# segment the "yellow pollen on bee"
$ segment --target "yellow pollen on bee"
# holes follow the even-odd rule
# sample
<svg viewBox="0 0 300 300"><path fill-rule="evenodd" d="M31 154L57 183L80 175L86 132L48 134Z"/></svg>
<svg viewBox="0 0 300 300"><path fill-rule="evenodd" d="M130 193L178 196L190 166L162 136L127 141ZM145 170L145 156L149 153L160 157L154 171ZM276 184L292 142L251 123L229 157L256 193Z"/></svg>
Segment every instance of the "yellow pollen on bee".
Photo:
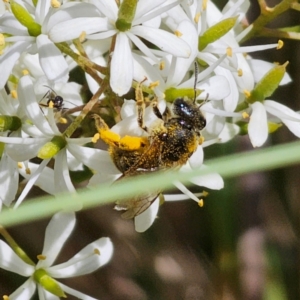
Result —
<svg viewBox="0 0 300 300"><path fill-rule="evenodd" d="M16 90L12 90L11 93L10 93L13 99L17 99L18 97L17 91Z"/></svg>
<svg viewBox="0 0 300 300"><path fill-rule="evenodd" d="M45 260L47 257L45 255L39 254L38 256L37 254L37 259L40 260Z"/></svg>
<svg viewBox="0 0 300 300"><path fill-rule="evenodd" d="M31 172L30 168L27 167L25 171L26 173L26 174L30 175L31 173Z"/></svg>
<svg viewBox="0 0 300 300"><path fill-rule="evenodd" d="M100 253L99 249L95 248L94 250L94 254L99 255L100 255Z"/></svg>
<svg viewBox="0 0 300 300"><path fill-rule="evenodd" d="M18 162L17 165L19 169L22 169L23 167L23 163L22 162Z"/></svg>
<svg viewBox="0 0 300 300"><path fill-rule="evenodd" d="M199 11L198 14L197 12L194 18L195 23L198 23L200 18L201 14Z"/></svg>
<svg viewBox="0 0 300 300"><path fill-rule="evenodd" d="M231 47L227 47L226 52L227 56L232 57L232 52L233 54L232 49Z"/></svg>
<svg viewBox="0 0 300 300"><path fill-rule="evenodd" d="M152 89L156 88L155 87L159 86L160 82L159 84L159 81L154 81L156 82L152 82L149 84L149 88Z"/></svg>
<svg viewBox="0 0 300 300"><path fill-rule="evenodd" d="M54 106L54 105L53 101L49 101L48 106L49 108L53 108Z"/></svg>
<svg viewBox="0 0 300 300"><path fill-rule="evenodd" d="M114 144L119 142L120 140L120 136L117 134L109 130L102 130L98 133L100 133L100 136L103 141L108 144Z"/></svg>
<svg viewBox="0 0 300 300"><path fill-rule="evenodd" d="M86 32L84 31L82 31L79 37L79 41L82 43L86 38Z"/></svg>
<svg viewBox="0 0 300 300"><path fill-rule="evenodd" d="M243 112L242 115L243 118L245 119L249 118L249 114L247 112Z"/></svg>
<svg viewBox="0 0 300 300"><path fill-rule="evenodd" d="M162 70L165 68L165 61L161 61L159 65L159 69Z"/></svg>
<svg viewBox="0 0 300 300"><path fill-rule="evenodd" d="M200 136L199 141L199 145L202 145L204 141L205 140L203 136Z"/></svg>
<svg viewBox="0 0 300 300"><path fill-rule="evenodd" d="M181 37L182 35L183 34L179 31L177 30L176 29L174 33L177 37Z"/></svg>
<svg viewBox="0 0 300 300"><path fill-rule="evenodd" d="M242 69L238 69L237 73L239 77L243 76L243 70Z"/></svg>
<svg viewBox="0 0 300 300"><path fill-rule="evenodd" d="M59 119L59 123L63 124L67 124L67 119L62 117Z"/></svg>
<svg viewBox="0 0 300 300"><path fill-rule="evenodd" d="M278 50L282 48L284 46L284 42L282 40L278 40L278 44L276 49Z"/></svg>
<svg viewBox="0 0 300 300"><path fill-rule="evenodd" d="M201 207L205 206L204 205L204 200L203 199L199 199L198 205Z"/></svg>
<svg viewBox="0 0 300 300"><path fill-rule="evenodd" d="M132 150L137 150L148 144L147 138L141 137L124 136L120 141L119 144L120 148L124 150L129 150L134 151Z"/></svg>
<svg viewBox="0 0 300 300"><path fill-rule="evenodd" d="M59 1L55 0L51 0L51 6L54 8L58 8L62 5L61 4Z"/></svg>
<svg viewBox="0 0 300 300"><path fill-rule="evenodd" d="M4 35L0 33L0 46L5 46L5 39Z"/></svg>
<svg viewBox="0 0 300 300"><path fill-rule="evenodd" d="M245 96L247 97L245 98L249 98L251 96L251 92L247 90L245 90L243 91Z"/></svg>
<svg viewBox="0 0 300 300"><path fill-rule="evenodd" d="M22 72L22 73L24 76L29 74L29 71L27 69L23 69Z"/></svg>

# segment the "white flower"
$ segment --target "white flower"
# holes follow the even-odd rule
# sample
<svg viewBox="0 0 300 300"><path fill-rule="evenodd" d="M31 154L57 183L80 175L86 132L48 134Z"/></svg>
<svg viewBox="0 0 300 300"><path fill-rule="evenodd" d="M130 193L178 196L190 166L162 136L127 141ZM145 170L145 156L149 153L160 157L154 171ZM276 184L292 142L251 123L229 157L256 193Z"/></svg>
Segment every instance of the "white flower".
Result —
<svg viewBox="0 0 300 300"><path fill-rule="evenodd" d="M18 289L9 296L9 300L17 300L30 299L37 289L39 295L39 299L58 299L57 295L61 297L66 293L74 296L77 298L87 300L94 300L96 299L86 295L55 280L56 279L73 277L88 274L95 271L102 266L109 262L113 253L113 245L109 238L101 238L88 245L66 262L52 266L55 260L74 228L76 220L73 212L67 213L61 212L54 215L47 227L45 237L42 253L38 255L39 261L36 265L26 262L15 253L4 241L0 241L0 268L7 270L28 278Z"/></svg>
<svg viewBox="0 0 300 300"><path fill-rule="evenodd" d="M131 86L133 77L134 68L132 54L131 43L135 44L146 56L151 58L158 62L158 60L150 49L144 44L140 38L146 39L158 47L162 50L175 56L184 57L188 57L191 53L190 47L180 38L169 32L158 28L160 21L160 15L172 7L178 4L177 1L172 1L168 4L162 0L149 1L147 0L142 0L138 2L136 12L130 29L123 32L119 31L114 25L118 19L118 6L114 1L106 0L101 0L92 2L108 19L110 25L108 29L104 29L99 25L96 31L93 27L89 32L94 30L94 34L88 34L87 39L103 39L116 35L114 50L112 54L110 74L110 84L113 91L119 95L127 93ZM60 41L64 28L65 28L63 23L58 26L54 26L50 32L50 36L52 40ZM72 27L71 20L68 24Z"/></svg>
<svg viewBox="0 0 300 300"><path fill-rule="evenodd" d="M55 45L56 40L51 40L50 30L56 25L60 26L60 23L69 19L77 20L73 25L73 36L65 27L64 30L67 34L60 42L78 38L80 34L84 31L88 32L86 21L80 22L87 16L101 27L106 28L106 20L102 18L93 5L86 3L65 3L61 9L56 9L51 7L51 1L47 0L39 0L36 6L27 2L26 3L18 2L17 4L21 5L30 12L33 19L40 28L40 33L35 33L35 35L30 35L27 28L21 24L15 16L10 12L4 13L0 18L0 31L9 35L4 38L6 45L4 52L0 57L0 67L2 71L0 79L0 88L3 88L15 64L22 54L27 53L33 54L38 53L39 57L39 62L44 72L49 80L60 80L65 81L68 77L68 65L62 53Z"/></svg>

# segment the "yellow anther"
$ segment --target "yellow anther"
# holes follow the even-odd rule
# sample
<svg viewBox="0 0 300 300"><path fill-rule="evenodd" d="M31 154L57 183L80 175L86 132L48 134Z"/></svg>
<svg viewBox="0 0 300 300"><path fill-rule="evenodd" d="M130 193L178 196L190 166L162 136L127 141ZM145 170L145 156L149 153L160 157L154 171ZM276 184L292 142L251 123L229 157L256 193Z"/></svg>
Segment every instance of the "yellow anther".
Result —
<svg viewBox="0 0 300 300"><path fill-rule="evenodd" d="M9 300L10 299L9 296L5 295L3 295L3 300Z"/></svg>
<svg viewBox="0 0 300 300"><path fill-rule="evenodd" d="M9 3L10 0L3 0L3 2L8 3Z"/></svg>
<svg viewBox="0 0 300 300"><path fill-rule="evenodd" d="M94 143L95 143L99 140L100 136L100 135L101 134L97 133L93 136L92 141Z"/></svg>
<svg viewBox="0 0 300 300"><path fill-rule="evenodd" d="M248 113L247 112L243 112L242 115L243 118L246 119L250 117Z"/></svg>
<svg viewBox="0 0 300 300"><path fill-rule="evenodd" d="M238 69L237 73L239 77L243 76L243 70L242 69Z"/></svg>
<svg viewBox="0 0 300 300"><path fill-rule="evenodd" d="M38 256L37 254L37 259L40 260L45 260L47 257L45 255L39 254Z"/></svg>
<svg viewBox="0 0 300 300"><path fill-rule="evenodd" d="M17 91L16 90L12 90L11 93L11 95L13 99L17 99L18 97Z"/></svg>
<svg viewBox="0 0 300 300"><path fill-rule="evenodd" d="M151 82L149 85L149 87L150 89L154 89L155 87L159 86L159 81L154 81L156 82Z"/></svg>
<svg viewBox="0 0 300 300"><path fill-rule="evenodd" d="M159 69L162 70L165 68L165 61L161 61L159 65Z"/></svg>
<svg viewBox="0 0 300 300"><path fill-rule="evenodd" d="M203 197L206 197L210 194L206 191L203 191L202 193Z"/></svg>
<svg viewBox="0 0 300 300"><path fill-rule="evenodd" d="M31 173L31 172L30 168L27 167L25 171L26 173L26 174L30 175Z"/></svg>
<svg viewBox="0 0 300 300"><path fill-rule="evenodd" d="M19 169L22 169L23 167L23 163L22 162L18 162L17 165Z"/></svg>
<svg viewBox="0 0 300 300"><path fill-rule="evenodd" d="M202 145L204 141L205 140L203 136L200 136L199 141L199 145Z"/></svg>
<svg viewBox="0 0 300 300"><path fill-rule="evenodd" d="M27 69L23 69L22 72L22 73L24 76L29 74L29 71Z"/></svg>
<svg viewBox="0 0 300 300"><path fill-rule="evenodd" d="M197 12L194 18L195 23L198 23L200 18L201 14L199 11L198 14Z"/></svg>
<svg viewBox="0 0 300 300"><path fill-rule="evenodd" d="M48 106L49 108L53 108L54 106L54 105L53 101L49 101Z"/></svg>
<svg viewBox="0 0 300 300"><path fill-rule="evenodd" d="M100 255L100 253L99 249L95 248L94 250L94 254Z"/></svg>
<svg viewBox="0 0 300 300"><path fill-rule="evenodd" d="M278 44L276 49L278 50L282 48L284 46L284 42L282 40L278 40Z"/></svg>
<svg viewBox="0 0 300 300"><path fill-rule="evenodd" d="M81 43L85 41L86 37L86 32L84 31L82 31L79 37L79 40Z"/></svg>
<svg viewBox="0 0 300 300"><path fill-rule="evenodd" d="M198 203L199 206L202 207L204 206L204 200L202 199L200 199Z"/></svg>
<svg viewBox="0 0 300 300"><path fill-rule="evenodd" d="M0 34L0 46L5 46L5 38L3 34L1 32Z"/></svg>
<svg viewBox="0 0 300 300"><path fill-rule="evenodd" d="M54 8L58 8L62 5L61 4L59 1L55 0L51 0L51 6Z"/></svg>
<svg viewBox="0 0 300 300"><path fill-rule="evenodd" d="M227 47L226 52L227 56L232 57L232 52L233 54L232 49L231 47Z"/></svg>
<svg viewBox="0 0 300 300"><path fill-rule="evenodd" d="M202 5L202 10L206 10L207 6L207 0L203 0Z"/></svg>
<svg viewBox="0 0 300 300"><path fill-rule="evenodd" d="M62 124L67 124L67 119L62 117L59 119L59 123Z"/></svg>
<svg viewBox="0 0 300 300"><path fill-rule="evenodd" d="M129 151L137 150L148 145L148 141L147 138L143 137L135 137L129 136L125 136L120 140L119 145L119 147L124 150L131 150Z"/></svg>
<svg viewBox="0 0 300 300"><path fill-rule="evenodd" d="M177 30L176 29L174 33L177 37L181 37L182 35L183 34L179 31Z"/></svg>
<svg viewBox="0 0 300 300"><path fill-rule="evenodd" d="M243 91L245 96L247 97L245 98L249 98L251 96L251 92L247 90L245 90Z"/></svg>

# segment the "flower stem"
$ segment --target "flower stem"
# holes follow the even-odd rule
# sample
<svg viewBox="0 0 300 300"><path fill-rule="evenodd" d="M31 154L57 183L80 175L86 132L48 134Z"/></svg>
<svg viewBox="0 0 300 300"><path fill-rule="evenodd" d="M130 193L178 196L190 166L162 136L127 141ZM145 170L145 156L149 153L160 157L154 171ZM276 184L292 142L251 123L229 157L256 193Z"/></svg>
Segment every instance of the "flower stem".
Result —
<svg viewBox="0 0 300 300"><path fill-rule="evenodd" d="M34 266L35 265L34 263L27 255L23 250L16 242L3 226L0 225L0 233L18 256L25 262L29 264Z"/></svg>
<svg viewBox="0 0 300 300"><path fill-rule="evenodd" d="M85 105L80 114L74 121L66 130L64 133L64 134L66 137L70 137L81 123L86 116L92 109L94 105L98 102L99 98L104 91L109 87L109 84L106 78L105 78L102 83L100 88L98 90L93 96L87 104Z"/></svg>

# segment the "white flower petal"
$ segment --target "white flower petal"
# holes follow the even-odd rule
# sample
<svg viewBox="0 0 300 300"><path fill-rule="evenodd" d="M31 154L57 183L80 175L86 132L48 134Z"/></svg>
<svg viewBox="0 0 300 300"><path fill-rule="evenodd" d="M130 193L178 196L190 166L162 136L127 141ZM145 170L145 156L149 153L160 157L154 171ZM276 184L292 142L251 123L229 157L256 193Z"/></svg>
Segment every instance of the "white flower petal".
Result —
<svg viewBox="0 0 300 300"><path fill-rule="evenodd" d="M201 166L203 162L204 156L203 148L200 146L199 145L196 151L195 151L189 159L188 161L192 169L197 169Z"/></svg>
<svg viewBox="0 0 300 300"><path fill-rule="evenodd" d="M112 55L111 66L111 72L110 83L112 90L120 96L121 96L128 92L131 86L133 77L133 62L131 54L131 51L128 38L125 33L119 33L116 39L115 50Z"/></svg>
<svg viewBox="0 0 300 300"><path fill-rule="evenodd" d="M46 260L40 260L37 265L37 268L43 268L51 266L59 253L61 249L73 230L76 222L75 216L75 212L59 212L54 215L51 220L46 229L45 236L44 245L43 250L41 254L46 256Z"/></svg>
<svg viewBox="0 0 300 300"><path fill-rule="evenodd" d="M95 18L88 17L84 18L78 18L69 20L58 24L51 28L49 32L49 37L54 43L58 43L78 38L84 32L87 34L92 34L96 32L110 30L111 26L108 22L108 18L93 17Z"/></svg>
<svg viewBox="0 0 300 300"><path fill-rule="evenodd" d="M222 177L217 173L212 173L212 174L196 177L191 179L190 181L193 183L202 187L204 187L215 190L219 190L223 188L224 188L224 182ZM207 169L207 167L206 166L202 166L201 169Z"/></svg>
<svg viewBox="0 0 300 300"><path fill-rule="evenodd" d="M70 277L79 276L93 272L110 261L113 253L113 244L109 238L101 238L88 245L79 252L72 258L65 263L54 266L47 269L50 275L56 278L66 278Z"/></svg>
<svg viewBox="0 0 300 300"><path fill-rule="evenodd" d="M24 282L20 287L11 294L9 295L9 299L12 300L18 300L31 299L36 289L36 284L33 279L34 278L30 278Z"/></svg>
<svg viewBox="0 0 300 300"><path fill-rule="evenodd" d="M239 126L235 124L229 123L226 122L224 127L222 131L219 135L219 142L221 143L225 143L229 141L238 134L239 134L240 130L240 128Z"/></svg>
<svg viewBox="0 0 300 300"><path fill-rule="evenodd" d="M149 41L160 48L161 50L171 54L177 57L183 57L188 58L191 54L191 50L189 46L185 41L178 37L173 34L167 32L163 30L144 26L135 26L131 28L130 32L143 38Z"/></svg>
<svg viewBox="0 0 300 300"><path fill-rule="evenodd" d="M249 123L248 128L249 137L253 147L259 147L263 145L267 139L268 135L268 131L267 116L266 111L262 103L258 102L254 102L256 103L251 104L252 112Z"/></svg>
<svg viewBox="0 0 300 300"><path fill-rule="evenodd" d="M115 1L107 0L90 0L102 13L105 16L114 21L116 21L118 16L118 7Z"/></svg>
<svg viewBox="0 0 300 300"><path fill-rule="evenodd" d="M278 118L283 120L284 119L296 122L299 122L300 120L300 114L296 112L284 105L272 100L265 100L264 103L265 108L267 111L269 113L277 117Z"/></svg>
<svg viewBox="0 0 300 300"><path fill-rule="evenodd" d="M156 218L158 212L160 200L159 197L159 195L150 206L148 209L147 209L142 213L134 218L134 222L135 230L138 232L145 232L153 223Z"/></svg>
<svg viewBox="0 0 300 300"><path fill-rule="evenodd" d="M40 62L42 68L46 75L49 80L58 80L68 76L68 65L65 59L60 51L46 35L42 34L38 36L36 41L38 49Z"/></svg>
<svg viewBox="0 0 300 300"><path fill-rule="evenodd" d="M1 240L0 241L0 266L1 268L18 274L22 276L28 277L32 275L34 271L34 266L28 264L23 261L6 243Z"/></svg>
<svg viewBox="0 0 300 300"><path fill-rule="evenodd" d="M98 300L98 299L91 297L76 290L65 285L61 283L59 283L64 292L75 297L77 298L75 299L88 300ZM48 300L48 298L46 299Z"/></svg>

